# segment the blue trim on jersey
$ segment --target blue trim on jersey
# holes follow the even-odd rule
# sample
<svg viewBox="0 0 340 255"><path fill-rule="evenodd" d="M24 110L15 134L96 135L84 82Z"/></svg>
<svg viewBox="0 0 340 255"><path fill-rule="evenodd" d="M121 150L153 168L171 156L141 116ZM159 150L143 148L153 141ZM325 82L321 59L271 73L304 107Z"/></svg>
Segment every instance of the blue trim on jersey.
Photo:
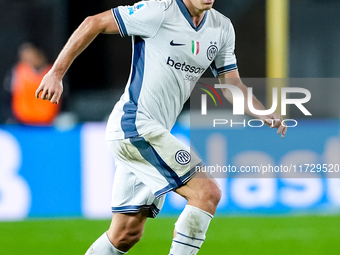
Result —
<svg viewBox="0 0 340 255"><path fill-rule="evenodd" d="M123 108L124 114L121 119L121 126L124 133L125 139L128 138L135 137L139 135L135 122L136 122L136 118L138 102L143 82L145 62L145 42L142 38L138 36L134 36L134 44L132 69L130 86L129 87L129 95L130 101L125 103Z"/></svg>
<svg viewBox="0 0 340 255"><path fill-rule="evenodd" d="M121 125L122 129L124 132L125 138L131 137L138 136L138 132L137 132L135 123L137 107L133 102L129 101L130 102L125 103L123 107L124 114L121 119Z"/></svg>
<svg viewBox="0 0 340 255"><path fill-rule="evenodd" d="M152 205L130 205L117 207L113 207L111 208L113 213L138 213L142 208L149 209L149 212L148 217L153 218L154 218L159 214L160 210L160 209L157 208L155 204L150 204Z"/></svg>
<svg viewBox="0 0 340 255"><path fill-rule="evenodd" d="M133 68L131 76L131 84L129 88L129 92L130 98L131 101L138 105L138 101L142 85L143 78L144 74L145 58L145 42L142 38L138 36L134 36L134 49L133 64Z"/></svg>
<svg viewBox="0 0 340 255"><path fill-rule="evenodd" d="M190 239L195 240L201 241L205 241L205 239L201 239L188 236L181 233L177 231L177 234Z"/></svg>
<svg viewBox="0 0 340 255"><path fill-rule="evenodd" d="M119 9L118 7L117 7L113 9L112 8L115 19L117 22L121 36L123 36L123 37L128 35L124 22L120 14Z"/></svg>
<svg viewBox="0 0 340 255"><path fill-rule="evenodd" d="M214 77L218 77L217 67L216 66L215 61L213 61L210 66L210 68L214 76Z"/></svg>
<svg viewBox="0 0 340 255"><path fill-rule="evenodd" d="M233 64L219 68L216 67L216 65L215 61L213 61L210 66L212 72L215 77L217 77L222 74L232 71L237 70L238 68L236 64Z"/></svg>
<svg viewBox="0 0 340 255"><path fill-rule="evenodd" d="M185 5L182 0L176 0L177 3L182 13L187 20L190 24L191 26L196 32L200 30L203 26L207 18L208 12L207 10L206 12L203 19L197 28L196 26L195 26L192 20L190 13Z"/></svg>
<svg viewBox="0 0 340 255"><path fill-rule="evenodd" d="M217 69L217 71L219 75L230 71L235 70L237 69L237 65L235 64L230 64L232 65L225 66Z"/></svg>
<svg viewBox="0 0 340 255"><path fill-rule="evenodd" d="M159 172L167 181L171 187L172 189L176 189L178 187L183 184L179 177L177 175L161 158L151 145L142 137L132 137L134 138L130 138L130 142L136 147L144 159L146 160L156 168Z"/></svg>

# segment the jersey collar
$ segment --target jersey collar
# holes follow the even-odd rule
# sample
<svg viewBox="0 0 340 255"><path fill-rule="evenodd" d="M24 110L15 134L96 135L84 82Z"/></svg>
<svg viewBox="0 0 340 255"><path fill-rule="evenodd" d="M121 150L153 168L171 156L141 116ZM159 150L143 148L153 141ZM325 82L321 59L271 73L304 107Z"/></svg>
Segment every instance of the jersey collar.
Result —
<svg viewBox="0 0 340 255"><path fill-rule="evenodd" d="M196 32L200 30L203 26L206 20L208 13L208 11L206 11L206 12L203 19L197 28L193 22L189 12L182 0L176 0L177 3L183 15L187 20L191 26Z"/></svg>

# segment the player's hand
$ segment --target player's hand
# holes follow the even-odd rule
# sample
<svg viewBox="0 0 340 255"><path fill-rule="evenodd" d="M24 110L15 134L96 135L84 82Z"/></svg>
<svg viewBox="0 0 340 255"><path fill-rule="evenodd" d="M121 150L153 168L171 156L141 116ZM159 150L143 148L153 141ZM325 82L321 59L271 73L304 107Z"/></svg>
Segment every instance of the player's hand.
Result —
<svg viewBox="0 0 340 255"><path fill-rule="evenodd" d="M266 116L262 116L261 119L262 120L263 120L266 125L272 128L277 128L277 134L281 135L282 138L286 137L285 136L287 131L287 127L282 124L283 119L282 119L281 115L277 113L274 113Z"/></svg>
<svg viewBox="0 0 340 255"><path fill-rule="evenodd" d="M41 82L39 87L38 88L35 93L36 98L39 99L39 96L40 92L41 94L40 98L44 100L48 100L52 103L58 104L63 90L62 80L56 76L53 72L49 71L44 77Z"/></svg>

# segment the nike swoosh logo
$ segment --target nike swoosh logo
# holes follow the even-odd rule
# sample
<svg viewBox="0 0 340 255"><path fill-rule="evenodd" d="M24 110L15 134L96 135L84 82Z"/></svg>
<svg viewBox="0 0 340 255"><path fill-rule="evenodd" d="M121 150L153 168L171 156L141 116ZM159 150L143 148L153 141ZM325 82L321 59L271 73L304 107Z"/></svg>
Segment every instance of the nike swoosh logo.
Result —
<svg viewBox="0 0 340 255"><path fill-rule="evenodd" d="M186 44L180 44L174 43L174 41L173 39L170 43L171 46L183 46Z"/></svg>

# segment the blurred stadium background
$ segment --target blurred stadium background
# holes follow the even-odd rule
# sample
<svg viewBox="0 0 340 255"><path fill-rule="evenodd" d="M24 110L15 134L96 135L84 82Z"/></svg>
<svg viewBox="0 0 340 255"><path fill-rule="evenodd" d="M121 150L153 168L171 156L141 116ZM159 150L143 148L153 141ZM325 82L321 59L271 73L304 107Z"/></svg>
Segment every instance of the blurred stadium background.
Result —
<svg viewBox="0 0 340 255"><path fill-rule="evenodd" d="M65 78L66 94L63 100L61 112L52 127L39 127L8 123L6 117L11 96L0 85L0 254L83 254L93 241L109 227L111 186L114 174L114 162L104 142L105 121L123 91L130 69L131 48L130 39L117 36L100 35L75 62ZM313 116L306 118L293 108L288 116L299 119L299 127L290 130L285 139L281 140L272 132L263 129L251 132L247 129L227 130L216 130L201 126L188 128L186 114L182 116L172 131L178 138L187 143L192 132L201 138L195 149L207 165L218 160L220 165L245 163L250 164L301 164L305 163L340 164L340 106L338 97L340 90L337 79L340 75L340 46L339 17L340 0L217 0L215 4L216 9L232 19L236 32L236 53L241 76L247 78L308 78L310 82L304 82L304 86L312 92L311 109ZM218 179L224 194L215 219L212 224L200 254L339 254L340 218L340 179L317 174L307 178L288 179L281 175L274 178L230 179L224 178ZM69 36L86 16L98 13L121 4L131 4L135 1L101 0L94 1L40 0L0 0L0 81L5 80L7 74L17 61L17 49L24 42L31 41L43 47L51 63L54 60ZM171 193L158 219L148 221L143 239L129 254L167 254L170 246L173 224L185 204L184 200ZM260 84L254 88L256 96L263 102L267 102L267 91L271 88ZM208 70L204 77L213 77ZM184 113L190 109L188 103L184 109Z"/></svg>

